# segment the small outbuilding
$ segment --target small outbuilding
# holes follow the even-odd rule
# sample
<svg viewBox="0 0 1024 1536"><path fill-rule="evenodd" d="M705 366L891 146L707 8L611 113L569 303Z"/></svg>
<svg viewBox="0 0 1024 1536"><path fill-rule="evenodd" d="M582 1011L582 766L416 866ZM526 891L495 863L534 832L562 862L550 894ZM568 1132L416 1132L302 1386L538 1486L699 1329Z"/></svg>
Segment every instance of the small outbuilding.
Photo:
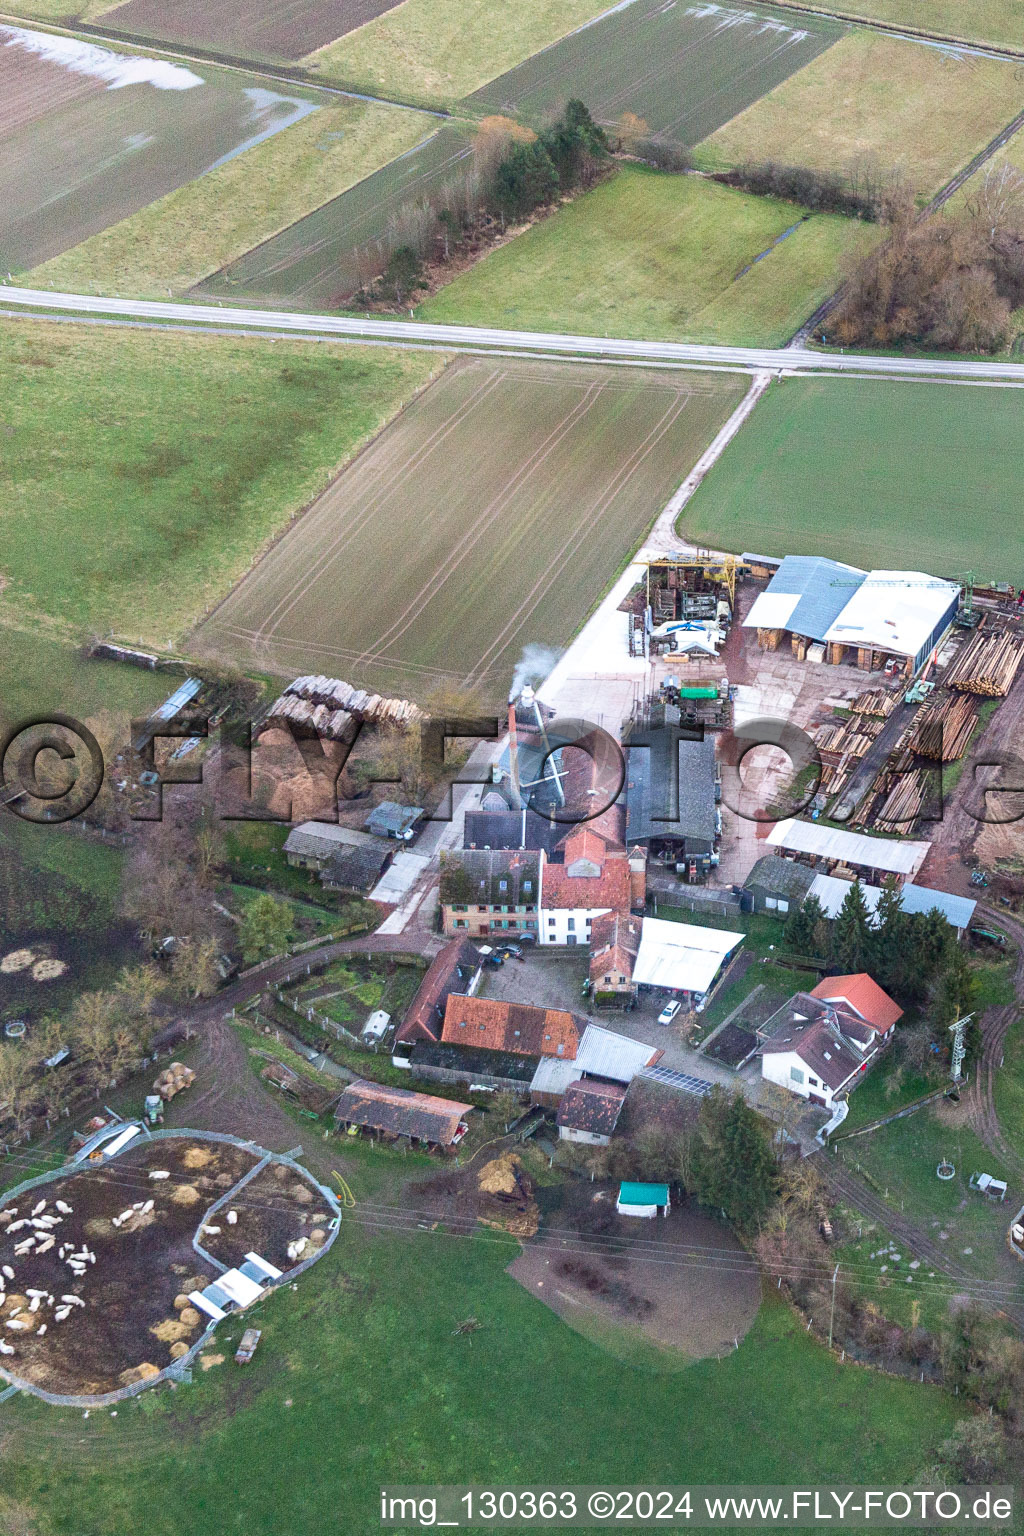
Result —
<svg viewBox="0 0 1024 1536"><path fill-rule="evenodd" d="M390 801L383 801L370 812L365 824L369 833L394 840L408 842L412 840L415 834L415 828L424 815L424 808L406 806Z"/></svg>
<svg viewBox="0 0 1024 1536"><path fill-rule="evenodd" d="M347 1086L337 1102L334 1116L337 1127L355 1131L362 1129L375 1131L395 1140L403 1139L414 1145L447 1148L457 1145L468 1131L467 1117L473 1106L453 1100L393 1087L365 1080L357 1080Z"/></svg>
<svg viewBox="0 0 1024 1536"><path fill-rule="evenodd" d="M668 1183L658 1183L623 1182L620 1186L616 1207L619 1214L636 1217L653 1218L659 1215L667 1218L670 1208L670 1196Z"/></svg>
<svg viewBox="0 0 1024 1536"><path fill-rule="evenodd" d="M627 1091L621 1084L605 1083L590 1079L584 1079L573 1083L566 1089L558 1109L557 1122L560 1139L593 1145L608 1146L618 1121Z"/></svg>

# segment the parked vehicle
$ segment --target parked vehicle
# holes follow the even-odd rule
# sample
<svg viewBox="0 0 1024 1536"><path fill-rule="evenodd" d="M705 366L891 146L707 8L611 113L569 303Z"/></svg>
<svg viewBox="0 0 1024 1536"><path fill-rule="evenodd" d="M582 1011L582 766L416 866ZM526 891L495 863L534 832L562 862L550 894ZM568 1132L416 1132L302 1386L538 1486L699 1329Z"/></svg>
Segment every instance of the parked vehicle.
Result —
<svg viewBox="0 0 1024 1536"><path fill-rule="evenodd" d="M682 1003L677 1000L671 1001L663 1008L658 1017L658 1023L661 1025L670 1025L681 1011Z"/></svg>
<svg viewBox="0 0 1024 1536"><path fill-rule="evenodd" d="M507 958L510 957L518 959L523 959L523 952L519 945L515 943L508 942L497 946L497 953L502 955Z"/></svg>

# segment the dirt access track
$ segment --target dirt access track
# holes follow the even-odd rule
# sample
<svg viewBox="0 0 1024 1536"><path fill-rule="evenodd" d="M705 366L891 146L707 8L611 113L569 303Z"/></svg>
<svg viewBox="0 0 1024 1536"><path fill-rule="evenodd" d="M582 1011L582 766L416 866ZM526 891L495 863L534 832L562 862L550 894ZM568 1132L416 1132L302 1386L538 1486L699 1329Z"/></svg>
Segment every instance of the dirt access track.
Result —
<svg viewBox="0 0 1024 1536"><path fill-rule="evenodd" d="M199 1341L209 1320L187 1297L216 1279L219 1270L197 1254L192 1241L210 1209L262 1160L264 1152L185 1134L180 1137L144 1140L102 1167L68 1167L65 1174L0 1204L0 1345L0 1369L11 1379L51 1393L86 1397L107 1393L157 1375ZM287 1246L310 1230L308 1218L326 1207L310 1185L285 1164L271 1164L241 1189L228 1207L213 1216L199 1238L225 1267L237 1265L253 1250L283 1271L313 1255L312 1246L290 1259ZM227 1224L228 1208L236 1211L236 1222Z"/></svg>

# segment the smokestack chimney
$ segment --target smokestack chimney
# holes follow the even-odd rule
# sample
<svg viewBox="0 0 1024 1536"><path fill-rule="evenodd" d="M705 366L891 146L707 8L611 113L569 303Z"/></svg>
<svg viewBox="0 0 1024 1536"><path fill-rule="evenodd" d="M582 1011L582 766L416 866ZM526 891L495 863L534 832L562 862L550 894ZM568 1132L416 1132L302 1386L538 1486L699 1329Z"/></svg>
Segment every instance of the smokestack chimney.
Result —
<svg viewBox="0 0 1024 1536"><path fill-rule="evenodd" d="M513 808L518 810L522 808L520 785L520 775L518 755L518 743L516 713L516 700L510 696L508 707L509 752L510 762L510 778L513 801Z"/></svg>

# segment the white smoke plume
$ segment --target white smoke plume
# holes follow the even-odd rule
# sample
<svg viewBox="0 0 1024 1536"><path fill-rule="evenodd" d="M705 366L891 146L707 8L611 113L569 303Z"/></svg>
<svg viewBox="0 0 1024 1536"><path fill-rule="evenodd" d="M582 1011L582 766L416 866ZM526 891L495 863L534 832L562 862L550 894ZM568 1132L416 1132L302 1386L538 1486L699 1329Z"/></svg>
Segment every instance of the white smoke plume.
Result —
<svg viewBox="0 0 1024 1536"><path fill-rule="evenodd" d="M509 698L513 699L518 697L524 686L537 684L545 679L552 671L563 653L559 650L539 643L530 643L525 646L515 668Z"/></svg>

